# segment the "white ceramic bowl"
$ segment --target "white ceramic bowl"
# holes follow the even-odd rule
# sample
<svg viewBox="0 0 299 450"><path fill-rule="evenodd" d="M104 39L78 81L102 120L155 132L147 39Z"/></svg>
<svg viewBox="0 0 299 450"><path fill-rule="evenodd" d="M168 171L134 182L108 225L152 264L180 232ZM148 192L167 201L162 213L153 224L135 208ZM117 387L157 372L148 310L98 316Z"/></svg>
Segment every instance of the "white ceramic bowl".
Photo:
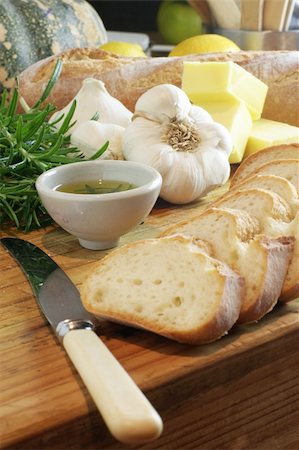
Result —
<svg viewBox="0 0 299 450"><path fill-rule="evenodd" d="M161 176L155 169L140 163L116 160L99 160L67 164L51 169L39 176L36 182L36 188L43 204L51 217L65 230L78 238L81 245L86 248L97 250L111 248L117 245L120 237L135 227L146 218L152 209L159 195L162 182ZM129 190L120 192L102 194L79 194L67 193L56 190L58 185L79 181L91 180L90 179L120 180L130 182L138 187Z"/></svg>

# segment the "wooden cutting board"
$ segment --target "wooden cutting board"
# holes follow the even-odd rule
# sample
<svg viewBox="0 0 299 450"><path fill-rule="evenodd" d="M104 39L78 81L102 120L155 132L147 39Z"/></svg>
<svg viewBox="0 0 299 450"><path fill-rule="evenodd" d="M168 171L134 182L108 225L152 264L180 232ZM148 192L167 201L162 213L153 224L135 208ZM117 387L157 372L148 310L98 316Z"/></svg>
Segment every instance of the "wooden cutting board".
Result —
<svg viewBox="0 0 299 450"><path fill-rule="evenodd" d="M106 322L99 324L98 334L145 393L164 419L164 431L160 439L137 449L183 450L238 449L258 450L279 449L297 450L299 446L298 424L299 420L299 356L298 352L299 332L299 300L276 308L257 324L235 327L227 336L212 344L201 346L185 346L147 332ZM37 450L126 449L109 435L100 416L80 379L40 313L27 280L17 264L1 246L0 252L1 344L1 448ZM93 251L81 248L77 240L56 226L51 226L45 229L24 234L11 229L2 230L1 236L19 236L41 247L62 267L78 287L94 263L105 255L106 251ZM195 215L222 192L223 188L193 205L175 207L159 201L148 218L133 231L122 238L120 245L140 238L155 237L170 224Z"/></svg>

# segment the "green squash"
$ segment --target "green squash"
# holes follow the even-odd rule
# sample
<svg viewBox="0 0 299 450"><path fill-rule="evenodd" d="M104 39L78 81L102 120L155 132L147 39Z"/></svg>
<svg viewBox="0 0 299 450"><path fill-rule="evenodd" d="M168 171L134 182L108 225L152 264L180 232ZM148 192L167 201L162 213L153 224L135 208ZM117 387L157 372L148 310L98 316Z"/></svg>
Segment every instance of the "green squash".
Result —
<svg viewBox="0 0 299 450"><path fill-rule="evenodd" d="M15 78L20 72L34 63L42 59L70 48L85 47L97 47L107 41L107 33L101 18L92 6L86 0L0 0L0 93L3 87L8 89L14 85Z"/></svg>

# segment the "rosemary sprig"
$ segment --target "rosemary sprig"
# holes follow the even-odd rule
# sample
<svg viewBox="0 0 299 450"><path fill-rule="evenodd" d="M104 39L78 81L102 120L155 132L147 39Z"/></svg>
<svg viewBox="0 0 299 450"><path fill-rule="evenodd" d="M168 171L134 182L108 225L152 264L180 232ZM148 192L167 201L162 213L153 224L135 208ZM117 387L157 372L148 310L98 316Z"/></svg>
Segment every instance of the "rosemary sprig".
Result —
<svg viewBox="0 0 299 450"><path fill-rule="evenodd" d="M49 224L51 220L41 203L35 187L35 181L41 173L55 166L82 161L82 156L79 149L70 146L70 136L66 133L72 125L72 119L76 106L75 101L69 112L62 120L59 130L47 120L55 110L55 106L49 103L43 106L44 102L50 93L61 72L62 62L58 59L51 77L42 95L36 104L31 109L19 95L18 86L14 89L8 102L8 91L2 91L0 102L0 225L14 225L21 230L26 231ZM88 159L96 159L107 149L107 143ZM19 102L25 110L23 114L17 113L17 106Z"/></svg>

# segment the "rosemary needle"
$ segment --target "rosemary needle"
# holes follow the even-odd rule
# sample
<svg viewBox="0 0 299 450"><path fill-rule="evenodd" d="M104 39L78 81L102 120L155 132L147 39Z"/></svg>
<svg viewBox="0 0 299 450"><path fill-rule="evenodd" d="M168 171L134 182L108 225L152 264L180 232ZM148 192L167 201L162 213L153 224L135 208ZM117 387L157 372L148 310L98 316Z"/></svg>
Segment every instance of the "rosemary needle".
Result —
<svg viewBox="0 0 299 450"><path fill-rule="evenodd" d="M54 104L43 104L56 82L61 72L62 62L58 59L51 77L41 97L35 105L30 109L23 99L19 97L18 86L13 91L8 102L8 91L2 91L0 102L0 225L14 225L25 232L48 224L52 221L42 205L35 187L35 181L41 173L55 166L82 161L82 156L79 149L70 146L70 137L67 132L72 124L72 118L76 105L75 101L57 131L54 125L49 123L48 119L55 110ZM88 159L96 159L107 149L107 143ZM21 114L17 113L17 106L19 102L26 111Z"/></svg>

